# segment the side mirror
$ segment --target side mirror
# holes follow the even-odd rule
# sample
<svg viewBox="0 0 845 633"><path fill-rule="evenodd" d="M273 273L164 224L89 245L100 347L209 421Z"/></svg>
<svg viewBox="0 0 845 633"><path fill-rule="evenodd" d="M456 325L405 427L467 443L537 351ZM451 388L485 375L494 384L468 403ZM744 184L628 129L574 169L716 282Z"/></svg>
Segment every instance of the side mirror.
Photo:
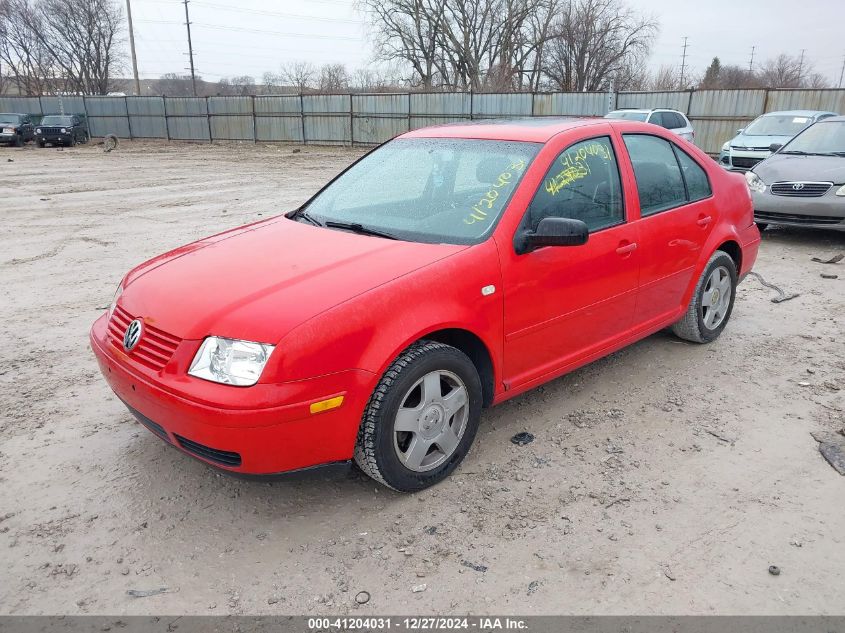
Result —
<svg viewBox="0 0 845 633"><path fill-rule="evenodd" d="M738 134L742 134L742 133L744 130L744 128L740 128L735 132Z"/></svg>
<svg viewBox="0 0 845 633"><path fill-rule="evenodd" d="M774 153L778 151L779 149L783 147L783 144L777 143L772 143L769 147L770 152Z"/></svg>
<svg viewBox="0 0 845 633"><path fill-rule="evenodd" d="M541 220L538 225L536 231L526 231L521 234L521 239L517 240L516 249L518 254L528 253L538 248L549 246L576 246L584 244L588 241L589 230L586 224L581 220L552 217L548 217Z"/></svg>

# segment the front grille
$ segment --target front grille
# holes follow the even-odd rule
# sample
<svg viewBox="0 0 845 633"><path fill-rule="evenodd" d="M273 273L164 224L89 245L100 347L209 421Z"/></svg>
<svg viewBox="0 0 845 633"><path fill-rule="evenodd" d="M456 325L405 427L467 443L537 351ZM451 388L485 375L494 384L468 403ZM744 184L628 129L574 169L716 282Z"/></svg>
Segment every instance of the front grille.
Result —
<svg viewBox="0 0 845 633"><path fill-rule="evenodd" d="M230 467L237 467L241 465L241 457L239 453L220 450L211 448L192 441L175 434L176 438L182 448L186 451L211 462Z"/></svg>
<svg viewBox="0 0 845 633"><path fill-rule="evenodd" d="M757 221L777 223L778 222L786 222L798 224L814 224L833 225L842 222L845 218L838 218L827 216L822 216L802 215L755 211L754 216Z"/></svg>
<svg viewBox="0 0 845 633"><path fill-rule="evenodd" d="M745 169L750 169L762 161L762 158L748 157L731 157L731 162L733 166L738 168Z"/></svg>
<svg viewBox="0 0 845 633"><path fill-rule="evenodd" d="M62 127L47 127L41 126L37 129L41 129L43 135L54 135L61 134ZM66 126L64 129L68 129Z"/></svg>
<svg viewBox="0 0 845 633"><path fill-rule="evenodd" d="M143 331L140 339L136 346L128 354L139 363L156 371L163 369L173 356L181 340L159 329L144 323ZM123 338L127 328L134 318L130 314L120 307L116 306L108 325L109 340L117 348L124 351Z"/></svg>
<svg viewBox="0 0 845 633"><path fill-rule="evenodd" d="M826 182L778 182L771 185L771 193L774 195L796 197L820 197L826 194L832 186L832 183Z"/></svg>

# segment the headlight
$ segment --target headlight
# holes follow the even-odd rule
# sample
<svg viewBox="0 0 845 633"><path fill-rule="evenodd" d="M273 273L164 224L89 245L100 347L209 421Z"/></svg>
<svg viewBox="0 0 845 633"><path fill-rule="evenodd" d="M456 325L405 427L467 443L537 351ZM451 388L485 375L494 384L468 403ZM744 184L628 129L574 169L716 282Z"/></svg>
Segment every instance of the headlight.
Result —
<svg viewBox="0 0 845 633"><path fill-rule="evenodd" d="M759 193L765 193L767 186L759 177L756 173L750 171L746 171L745 175L748 186L751 191Z"/></svg>
<svg viewBox="0 0 845 633"><path fill-rule="evenodd" d="M837 190L835 195L845 197L845 185L844 185Z"/></svg>
<svg viewBox="0 0 845 633"><path fill-rule="evenodd" d="M251 386L257 382L275 346L271 345L212 336L205 339L192 362L188 373L193 376L215 382L239 386Z"/></svg>
<svg viewBox="0 0 845 633"><path fill-rule="evenodd" d="M61 133L67 133L67 129L65 128L61 128Z"/></svg>
<svg viewBox="0 0 845 633"><path fill-rule="evenodd" d="M36 128L36 133L39 134L43 133L42 132L42 131L39 127L37 130Z"/></svg>
<svg viewBox="0 0 845 633"><path fill-rule="evenodd" d="M725 142L722 147L721 150L721 152L723 152L727 153L729 151L730 147L730 142Z"/></svg>

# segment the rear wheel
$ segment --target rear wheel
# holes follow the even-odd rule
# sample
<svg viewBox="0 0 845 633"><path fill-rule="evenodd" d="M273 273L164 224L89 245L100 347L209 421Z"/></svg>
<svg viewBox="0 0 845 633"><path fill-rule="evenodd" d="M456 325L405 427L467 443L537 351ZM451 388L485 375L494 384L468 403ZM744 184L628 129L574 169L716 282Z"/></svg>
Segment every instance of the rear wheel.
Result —
<svg viewBox="0 0 845 633"><path fill-rule="evenodd" d="M23 147L24 143L23 138L21 134L17 134L14 138L13 143L14 146L19 148Z"/></svg>
<svg viewBox="0 0 845 633"><path fill-rule="evenodd" d="M765 231L769 224L764 222L756 222L759 231L761 232Z"/></svg>
<svg viewBox="0 0 845 633"><path fill-rule="evenodd" d="M410 346L390 365L372 395L365 411L356 444L355 461L364 472L382 484L401 492L418 491L441 481L453 471L466 455L477 431L482 405L482 394L479 376L473 362L459 349L434 341L422 340Z"/></svg>
<svg viewBox="0 0 845 633"><path fill-rule="evenodd" d="M737 280L736 266L732 258L723 251L716 251L708 262L697 284L686 313L682 319L673 325L673 332L682 339L699 343L707 343L716 339L725 327L730 317L734 303Z"/></svg>

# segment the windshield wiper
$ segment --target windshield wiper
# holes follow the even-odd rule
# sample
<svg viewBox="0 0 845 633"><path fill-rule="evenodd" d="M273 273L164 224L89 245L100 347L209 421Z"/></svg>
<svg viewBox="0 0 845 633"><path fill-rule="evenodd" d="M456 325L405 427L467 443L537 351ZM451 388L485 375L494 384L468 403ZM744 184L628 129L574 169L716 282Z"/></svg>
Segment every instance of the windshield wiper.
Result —
<svg viewBox="0 0 845 633"><path fill-rule="evenodd" d="M317 219L310 215L302 208L295 211L290 217L290 219L298 220L299 219L303 219L312 224L316 226L324 226Z"/></svg>
<svg viewBox="0 0 845 633"><path fill-rule="evenodd" d="M359 234L368 235L385 238L387 239L398 240L399 238L389 233L384 232L364 226L359 223L348 223L336 221L325 221L324 227L348 230Z"/></svg>
<svg viewBox="0 0 845 633"><path fill-rule="evenodd" d="M812 155L811 153L801 150L785 150L787 151L782 151L778 152L781 154L794 155L802 155L806 156L808 155Z"/></svg>

